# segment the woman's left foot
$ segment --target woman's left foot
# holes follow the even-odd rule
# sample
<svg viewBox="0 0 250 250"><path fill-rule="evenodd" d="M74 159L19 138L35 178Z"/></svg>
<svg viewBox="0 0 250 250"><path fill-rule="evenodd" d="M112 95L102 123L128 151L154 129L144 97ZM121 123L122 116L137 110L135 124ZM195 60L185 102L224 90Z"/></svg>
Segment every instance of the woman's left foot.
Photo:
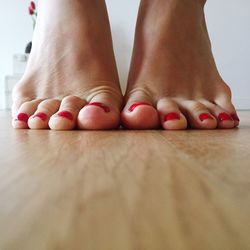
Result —
<svg viewBox="0 0 250 250"><path fill-rule="evenodd" d="M124 126L131 129L149 129L161 127L171 130L182 129L189 127L200 129L231 128L238 127L239 119L235 109L231 101L231 93L230 89L222 79L217 70L211 50L210 40L207 31L204 14L204 0L142 0L138 19L133 56L127 89L125 97L125 107L122 113L122 121Z"/></svg>

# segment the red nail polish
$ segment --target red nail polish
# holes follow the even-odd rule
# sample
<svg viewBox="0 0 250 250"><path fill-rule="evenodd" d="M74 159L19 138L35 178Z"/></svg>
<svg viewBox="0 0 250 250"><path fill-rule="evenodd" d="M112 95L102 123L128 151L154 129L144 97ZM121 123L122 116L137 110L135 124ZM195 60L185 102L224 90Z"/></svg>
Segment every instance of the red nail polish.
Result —
<svg viewBox="0 0 250 250"><path fill-rule="evenodd" d="M15 120L20 121L27 123L29 118L29 116L25 113L20 113L17 115L17 119Z"/></svg>
<svg viewBox="0 0 250 250"><path fill-rule="evenodd" d="M39 118L44 121L47 120L48 116L47 118L47 115L44 113L41 112L36 114L32 117L35 118Z"/></svg>
<svg viewBox="0 0 250 250"><path fill-rule="evenodd" d="M150 104L143 102L140 102L136 103L130 106L129 110L128 108L129 112L133 112L136 107L143 105L150 105Z"/></svg>
<svg viewBox="0 0 250 250"><path fill-rule="evenodd" d="M210 114L206 113L202 113L204 114L200 114L199 119L202 121L209 119L213 119L213 118Z"/></svg>
<svg viewBox="0 0 250 250"><path fill-rule="evenodd" d="M232 121L233 120L230 115L229 115L226 113L220 113L218 116L219 121Z"/></svg>
<svg viewBox="0 0 250 250"><path fill-rule="evenodd" d="M86 106L96 106L102 108L106 113L110 112L110 108L107 106L99 102L94 102L90 103Z"/></svg>
<svg viewBox="0 0 250 250"><path fill-rule="evenodd" d="M74 117L71 112L65 111L61 111L63 112L60 112L56 115L67 119L68 119L72 121L74 120Z"/></svg>
<svg viewBox="0 0 250 250"><path fill-rule="evenodd" d="M231 114L231 116L234 121L238 121L239 123L240 120L237 114L236 113L232 113L234 114Z"/></svg>
<svg viewBox="0 0 250 250"><path fill-rule="evenodd" d="M167 114L164 118L165 123L167 121L177 120L180 120L180 115L174 112Z"/></svg>

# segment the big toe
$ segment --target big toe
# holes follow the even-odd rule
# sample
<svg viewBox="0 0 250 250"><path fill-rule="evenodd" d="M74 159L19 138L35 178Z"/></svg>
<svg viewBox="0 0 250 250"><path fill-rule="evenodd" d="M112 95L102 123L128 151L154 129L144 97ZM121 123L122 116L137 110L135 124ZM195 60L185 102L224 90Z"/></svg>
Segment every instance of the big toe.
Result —
<svg viewBox="0 0 250 250"><path fill-rule="evenodd" d="M120 123L120 114L121 98L116 98L111 95L101 94L96 96L86 105L79 112L77 120L78 128L82 129L91 130L104 130L115 129L119 127Z"/></svg>
<svg viewBox="0 0 250 250"><path fill-rule="evenodd" d="M160 124L159 120L159 116L157 111L154 107L151 101L146 98L142 95L140 96L136 96L129 98L129 99L123 110L121 114L121 118L122 124L125 127L129 129L153 129L158 128Z"/></svg>

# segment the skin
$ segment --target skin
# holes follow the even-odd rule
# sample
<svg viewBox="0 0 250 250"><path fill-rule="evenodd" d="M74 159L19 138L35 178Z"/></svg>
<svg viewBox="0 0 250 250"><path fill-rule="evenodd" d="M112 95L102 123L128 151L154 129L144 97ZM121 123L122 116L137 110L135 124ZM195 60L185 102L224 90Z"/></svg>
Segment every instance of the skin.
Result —
<svg viewBox="0 0 250 250"><path fill-rule="evenodd" d="M118 127L120 123L120 112L122 105L122 97L116 65L114 57L110 28L105 2L101 0L82 1L76 0L45 0L39 1L37 26L34 33L32 50L25 74L22 79L17 85L13 92L13 124L14 128L48 129L59 130L70 130L78 127L82 129L110 129ZM98 102L109 107L110 111L106 112L100 107L86 104ZM27 123L16 119L20 113L29 115L29 119ZM62 112L72 113L73 119L69 119L58 115ZM47 115L47 119L43 120L35 115L42 113Z"/></svg>
<svg viewBox="0 0 250 250"><path fill-rule="evenodd" d="M233 128L238 126L239 122L236 116L236 111L231 101L231 93L230 89L220 76L216 67L212 53L204 16L204 0L142 0L138 16L133 54L126 93L123 101L113 51L110 30L105 3L101 0L86 1L48 0L40 1L38 22L35 31L31 56L24 76L13 92L13 128L47 129L67 130L77 128L82 129L109 129L116 128L120 122L120 111L123 105L121 116L121 121L124 126L130 129L145 129L162 128L170 130L185 129L189 127L200 129ZM19 113L28 115L28 122L17 120ZM72 119L59 116L62 111L72 113ZM109 112L95 105L87 104L97 102L109 108ZM42 112L48 116L45 120L40 118L35 115Z"/></svg>
<svg viewBox="0 0 250 250"><path fill-rule="evenodd" d="M236 114L235 109L231 102L231 92L229 88L220 76L216 67L212 53L204 15L204 9L205 1L193 0L142 0L137 23L135 42L127 90L125 97L126 105L122 113L122 121L127 127L132 128L144 129L162 127L166 129L185 129L188 125L193 128L204 129L227 128L233 128L239 124L239 121L231 119L231 114ZM131 104L137 102L144 102L151 105L142 105L138 107L132 112L127 111ZM173 112L178 114L180 119L165 121L165 115ZM229 119L221 121L218 117L222 113L228 114ZM212 118L201 121L199 116L203 113L208 115Z"/></svg>

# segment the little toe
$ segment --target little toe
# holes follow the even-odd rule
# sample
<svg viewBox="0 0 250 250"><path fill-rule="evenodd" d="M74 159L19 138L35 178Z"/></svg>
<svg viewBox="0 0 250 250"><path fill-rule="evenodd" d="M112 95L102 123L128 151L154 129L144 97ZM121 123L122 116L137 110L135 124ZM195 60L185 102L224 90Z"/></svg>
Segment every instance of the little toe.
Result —
<svg viewBox="0 0 250 250"><path fill-rule="evenodd" d="M66 96L62 101L59 109L58 112L51 116L50 120L49 121L49 127L53 130L73 130L76 126L76 122L78 114L81 108L85 105L86 101L78 97L74 96Z"/></svg>
<svg viewBox="0 0 250 250"><path fill-rule="evenodd" d="M48 123L51 116L57 112L60 106L61 101L54 99L49 99L42 101L38 106L36 112L30 117L28 121L28 125L30 129L48 129L49 127Z"/></svg>
<svg viewBox="0 0 250 250"><path fill-rule="evenodd" d="M206 106L200 102L196 101L187 100L183 100L179 102L179 105L183 111L184 112L189 124L192 128L201 129L215 129L217 126L217 120Z"/></svg>
<svg viewBox="0 0 250 250"><path fill-rule="evenodd" d="M231 116L234 121L234 127L238 127L240 123L240 119L237 113L237 111L233 111L235 112L230 112Z"/></svg>
<svg viewBox="0 0 250 250"><path fill-rule="evenodd" d="M125 106L121 114L121 118L122 124L125 127L129 129L154 129L159 127L160 125L159 117L158 113L151 100L142 95L138 95L134 94L134 96L131 96Z"/></svg>
<svg viewBox="0 0 250 250"><path fill-rule="evenodd" d="M229 111L229 112L218 105L211 102L206 101L202 102L208 107L211 112L217 119L218 123L217 127L219 128L226 129L231 129L235 127L237 123L238 122L233 119L237 119L236 117L232 118L233 113L234 114L238 115L235 113L237 112L233 110Z"/></svg>
<svg viewBox="0 0 250 250"><path fill-rule="evenodd" d="M120 99L113 98L112 96L104 94L100 94L100 95L95 96L91 101L80 110L77 121L78 128L88 130L103 130L116 129L119 127L120 123Z"/></svg>
<svg viewBox="0 0 250 250"><path fill-rule="evenodd" d="M164 98L159 101L157 105L157 109L159 113L161 122L163 128L167 130L182 130L187 128L187 121L185 117L181 112L177 104L172 100L168 98Z"/></svg>
<svg viewBox="0 0 250 250"><path fill-rule="evenodd" d="M29 128L28 123L29 117L36 111L37 107L42 100L31 100L33 101L28 101L23 103L18 109L14 118L12 121L12 126L16 129L27 129Z"/></svg>
<svg viewBox="0 0 250 250"><path fill-rule="evenodd" d="M240 120L236 110L234 106L231 101L231 98L224 98L222 99L218 99L216 102L217 105L222 108L225 112L225 113L229 114L232 119L233 119L234 123L234 127L235 127L239 126Z"/></svg>

